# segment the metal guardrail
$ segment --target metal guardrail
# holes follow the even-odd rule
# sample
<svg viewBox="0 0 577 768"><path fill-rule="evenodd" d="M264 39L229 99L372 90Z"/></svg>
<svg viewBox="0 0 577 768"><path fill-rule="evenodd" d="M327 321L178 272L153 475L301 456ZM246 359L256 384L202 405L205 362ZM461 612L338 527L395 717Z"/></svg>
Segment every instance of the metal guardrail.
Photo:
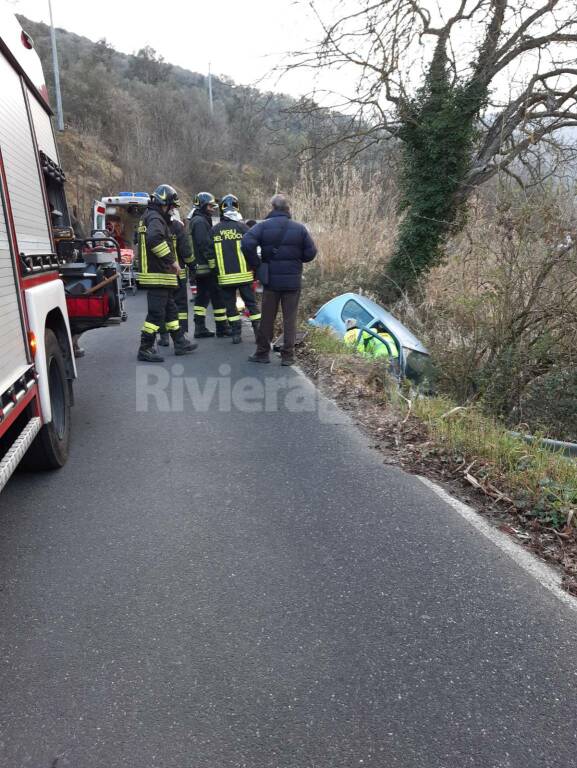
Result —
<svg viewBox="0 0 577 768"><path fill-rule="evenodd" d="M538 438L534 436L516 432L510 432L511 435L522 439L528 443L537 443L550 450L560 452L567 456L577 459L577 443L573 443L544 438Z"/></svg>

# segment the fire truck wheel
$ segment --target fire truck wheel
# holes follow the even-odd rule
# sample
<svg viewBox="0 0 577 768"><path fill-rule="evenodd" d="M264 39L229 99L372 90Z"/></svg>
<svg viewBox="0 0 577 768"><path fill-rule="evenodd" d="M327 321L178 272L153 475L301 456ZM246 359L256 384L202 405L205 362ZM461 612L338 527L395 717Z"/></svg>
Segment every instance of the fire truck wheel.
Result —
<svg viewBox="0 0 577 768"><path fill-rule="evenodd" d="M70 438L70 395L63 354L56 336L51 329L45 329L45 347L49 389L52 412L52 421L43 426L29 450L25 458L25 468L36 470L55 469L62 467L65 463L68 457Z"/></svg>

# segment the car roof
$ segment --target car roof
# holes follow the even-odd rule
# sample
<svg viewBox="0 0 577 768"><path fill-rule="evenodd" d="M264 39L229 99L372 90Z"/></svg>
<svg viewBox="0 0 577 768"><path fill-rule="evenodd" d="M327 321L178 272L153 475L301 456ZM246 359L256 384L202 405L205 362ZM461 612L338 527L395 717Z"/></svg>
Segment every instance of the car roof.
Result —
<svg viewBox="0 0 577 768"><path fill-rule="evenodd" d="M413 333L388 311L373 301L363 296L353 293L345 293L332 299L320 308L315 316L321 313L321 311L327 308L336 309L338 306L339 318L343 307L349 300L353 300L357 302L378 321L383 323L402 346L424 354L429 354L428 350L417 338Z"/></svg>

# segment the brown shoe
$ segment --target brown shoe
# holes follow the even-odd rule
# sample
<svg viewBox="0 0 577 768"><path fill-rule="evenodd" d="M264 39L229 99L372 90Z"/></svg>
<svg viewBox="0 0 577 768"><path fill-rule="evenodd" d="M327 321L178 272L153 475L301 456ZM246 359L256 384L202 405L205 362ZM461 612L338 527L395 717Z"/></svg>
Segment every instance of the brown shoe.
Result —
<svg viewBox="0 0 577 768"><path fill-rule="evenodd" d="M256 354L252 354L248 359L250 362L267 364L271 362L270 361L269 357L263 357Z"/></svg>

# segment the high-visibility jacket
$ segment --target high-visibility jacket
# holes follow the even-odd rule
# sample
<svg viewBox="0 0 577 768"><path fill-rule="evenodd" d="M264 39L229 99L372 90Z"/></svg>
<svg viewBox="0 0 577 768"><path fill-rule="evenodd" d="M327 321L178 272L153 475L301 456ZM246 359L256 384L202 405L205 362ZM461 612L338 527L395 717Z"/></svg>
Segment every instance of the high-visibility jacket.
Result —
<svg viewBox="0 0 577 768"><path fill-rule="evenodd" d="M381 342L374 336L366 330L361 331L357 328L352 328L347 331L344 336L344 343L348 346L354 347L357 351L366 356L375 358L388 357L395 359L399 357L399 352L396 343L391 335L386 332L376 332L378 337L382 338L386 343Z"/></svg>
<svg viewBox="0 0 577 768"><path fill-rule="evenodd" d="M365 353L375 358L384 357L388 357L395 359L399 357L399 353L397 345L391 334L384 332L377 332L378 337L383 339L385 343L381 342L373 336L367 342L365 349Z"/></svg>
<svg viewBox="0 0 577 768"><path fill-rule="evenodd" d="M248 231L248 227L242 222L233 221L228 219L225 219L212 228L212 234L216 258L216 265L219 284L223 286L251 283L254 279L253 271L248 267L244 254L241 249L241 241L244 234Z"/></svg>
<svg viewBox="0 0 577 768"><path fill-rule="evenodd" d="M358 352L364 353L367 344L371 337L371 334L364 330L362 331L355 327L346 331L343 341L347 346L354 347Z"/></svg>
<svg viewBox="0 0 577 768"><path fill-rule="evenodd" d="M141 219L137 230L139 249L139 270L137 278L140 284L145 287L161 287L176 288L178 284L176 274L169 270L176 257L172 245L172 239L168 223L158 209L150 205Z"/></svg>

